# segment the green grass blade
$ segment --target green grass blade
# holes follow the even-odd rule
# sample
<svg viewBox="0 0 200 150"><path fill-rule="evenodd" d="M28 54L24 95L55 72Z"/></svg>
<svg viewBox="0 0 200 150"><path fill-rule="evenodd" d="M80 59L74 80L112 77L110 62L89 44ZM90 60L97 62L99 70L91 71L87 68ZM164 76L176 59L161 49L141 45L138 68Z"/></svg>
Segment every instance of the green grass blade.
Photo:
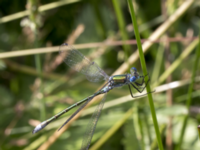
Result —
<svg viewBox="0 0 200 150"><path fill-rule="evenodd" d="M58 1L47 4L39 7L39 12L43 12L48 10L58 8L56 7L61 7L61 6L77 2L81 1L79 0L61 0L63 1ZM22 18L29 15L30 14L29 10L24 10L26 11L23 11L10 15L0 18L0 24L12 21L17 19Z"/></svg>
<svg viewBox="0 0 200 150"><path fill-rule="evenodd" d="M179 57L179 58L176 59L171 65L159 78L153 85L153 87L155 87L159 85L166 80L169 75L172 74L173 71L180 65L181 65L181 64L186 57L192 52L198 43L198 40L195 40L188 46L187 47Z"/></svg>
<svg viewBox="0 0 200 150"><path fill-rule="evenodd" d="M189 109L192 101L192 93L195 80L196 71L198 70L198 64L200 56L200 38L199 39L199 44L196 50L195 59L195 61L193 67L192 75L191 79L191 83L188 90L188 98L186 104L188 109ZM182 149L181 148L181 146L182 144L185 131L188 119L188 115L184 118L184 122L182 128L180 137L179 142L177 149L178 150ZM200 37L200 33L199 32L199 37Z"/></svg>
<svg viewBox="0 0 200 150"><path fill-rule="evenodd" d="M132 1L133 0L126 0L128 1L129 9L130 7L130 12L132 19L133 27L134 29L137 42L139 54L142 68L144 75L146 75L147 74L147 70L145 61L143 51L142 49L142 45L140 40L140 36L138 30L136 19L133 6ZM154 106L152 94L148 92L151 92L151 89L149 84L148 83L146 88L148 93L149 93L148 96L151 112L154 125L154 126L156 133L158 144L159 149L162 150L163 150L163 147L161 137L159 131L159 129L157 120Z"/></svg>
<svg viewBox="0 0 200 150"><path fill-rule="evenodd" d="M112 0L112 1L115 11L117 18L118 24L120 29L121 37L122 35L122 40L124 41L128 40L128 35L126 31L125 20L123 19L123 15L121 10L120 7L120 1ZM131 48L130 45L127 45L123 44L123 48L125 52L125 59L126 63L128 59L128 52L129 52Z"/></svg>
<svg viewBox="0 0 200 150"><path fill-rule="evenodd" d="M106 132L103 137L99 139L90 149L90 150L94 150L99 149L99 148L102 144L106 142L106 140L108 140L116 131L117 130L122 126L133 113L133 108L130 108L125 114L122 118L123 119L121 119L116 123L115 124L115 125Z"/></svg>
<svg viewBox="0 0 200 150"><path fill-rule="evenodd" d="M38 22L39 23L37 20L39 16L40 15L38 9L39 11L39 2L36 0L28 0L28 5L30 5L29 10L30 8L30 14L29 16L31 23L32 21L33 27L31 28L34 35L34 46L35 48L38 47L39 28ZM41 59L39 54L38 54L36 55L35 56L35 61L36 69L39 75L39 78L42 82L41 72L42 74ZM45 103L43 97L40 101L40 119L43 120L46 118ZM43 92L41 90L41 87L38 88L39 92Z"/></svg>

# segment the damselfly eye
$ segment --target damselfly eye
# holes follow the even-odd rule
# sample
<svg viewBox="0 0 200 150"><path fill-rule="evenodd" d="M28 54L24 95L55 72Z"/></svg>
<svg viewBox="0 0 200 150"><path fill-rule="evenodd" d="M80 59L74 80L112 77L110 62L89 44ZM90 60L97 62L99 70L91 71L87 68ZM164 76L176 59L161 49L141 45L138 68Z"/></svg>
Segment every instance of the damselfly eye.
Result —
<svg viewBox="0 0 200 150"><path fill-rule="evenodd" d="M130 82L134 82L137 78L134 76L133 75L130 79Z"/></svg>
<svg viewBox="0 0 200 150"><path fill-rule="evenodd" d="M137 69L134 67L133 66L130 70L131 74L134 74L132 73L137 72Z"/></svg>

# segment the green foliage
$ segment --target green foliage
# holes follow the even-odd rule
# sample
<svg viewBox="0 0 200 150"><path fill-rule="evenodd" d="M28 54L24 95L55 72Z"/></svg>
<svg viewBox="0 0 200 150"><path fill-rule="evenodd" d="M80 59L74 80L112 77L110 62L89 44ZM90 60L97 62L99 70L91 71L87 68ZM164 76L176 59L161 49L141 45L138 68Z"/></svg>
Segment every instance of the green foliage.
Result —
<svg viewBox="0 0 200 150"><path fill-rule="evenodd" d="M158 85L167 83L166 79L171 75L171 82L179 80L184 81L192 77L193 68L195 57L194 47L197 47L198 42L194 38L198 36L199 32L200 16L200 6L199 1L195 1L189 8L185 10L182 16L175 19L175 23L169 26L166 30L168 38L158 38L158 44L154 43L145 53L146 69L142 71L141 63L144 63L144 60L134 61L134 65L130 62L138 56L133 57L135 51L137 51L137 45L125 44L106 46L103 52L97 45L91 48L87 45L105 41L112 44L115 41L122 41L135 39L135 30L133 30L130 12L127 1L86 0L67 1L67 0L58 1L46 0L39 1L40 6L47 6L47 4L54 4L45 11L38 8L38 13L32 12L29 17L24 11L29 8L30 1L10 1L2 0L0 3L0 138L0 150L19 150L23 149L28 150L37 149L47 143L50 138L55 138L55 132L76 109L71 111L50 124L44 129L38 133L33 135L32 131L39 122L52 116L69 106L94 93L103 83L91 83L86 80L84 76L75 72L63 63L59 64L54 59L59 55L48 51L54 46L58 46L66 41L80 48L82 53L93 60L109 75L116 71L121 71L121 73L126 73L130 71L124 66L127 61L130 66L136 66L141 75L148 72L151 80L151 85ZM117 88L108 93L105 106L100 117L91 143L91 147L95 145L101 138L109 138L99 146L100 150L119 150L124 149L129 150L158 149L156 134L147 98L148 97L140 98L136 103L134 99L125 96L130 94L127 86L121 88ZM152 93L154 100L154 104L162 143L165 150L169 145L165 144L166 139L170 138L167 133L169 122L169 117L172 117L172 131L171 135L172 141L171 145L175 147L179 144L179 140L185 116L188 116L185 131L181 148L185 149L200 150L197 127L200 121L199 108L200 104L199 99L200 79L194 81L190 95L192 100L189 109L187 109L186 102L188 95L188 89L190 82L181 82L172 84L163 90L163 92L158 92L164 87L152 87L158 94ZM140 0L138 1L132 1L134 8L141 39L146 39L154 33L167 20L162 13L161 5L165 7L165 11L167 18L171 17L184 3L191 1L175 0L166 0L166 2L154 0ZM52 143L48 147L49 150L61 149L73 150L80 149L85 129L98 102L96 101L91 107L82 112L81 116L71 124L69 128ZM38 50L36 48L47 48L43 54L37 53L38 61L36 64L35 55L22 55L30 49ZM117 125L120 120L124 120L113 133L109 137L104 137L108 131ZM166 91L173 87L171 96L173 101L173 105L168 105L166 101L169 100L170 95ZM126 114L133 107L134 112L133 117L124 118ZM200 76L199 61L196 68L194 77ZM171 66L176 66L169 70L166 67L166 61L170 62ZM20 12L22 17L13 19L11 18ZM169 60L167 60L166 45L168 45L169 53ZM16 51L20 51L18 56L10 56ZM58 66L48 70L52 64ZM168 39L173 37L176 41L172 42ZM65 3L61 6L55 4ZM189 53L184 52L190 48ZM30 16L35 19L30 20ZM187 37L187 41L182 39ZM76 44L86 44L83 46ZM5 54L9 54L2 59ZM35 29L33 24L37 25ZM5 18L9 18L8 22ZM175 61L176 65L172 65Z"/></svg>

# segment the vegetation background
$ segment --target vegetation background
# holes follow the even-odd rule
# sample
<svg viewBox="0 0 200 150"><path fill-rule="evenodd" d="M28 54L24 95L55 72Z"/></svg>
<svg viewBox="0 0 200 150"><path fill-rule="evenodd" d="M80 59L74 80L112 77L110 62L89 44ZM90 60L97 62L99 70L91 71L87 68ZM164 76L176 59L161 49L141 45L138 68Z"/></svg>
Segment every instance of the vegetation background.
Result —
<svg viewBox="0 0 200 150"><path fill-rule="evenodd" d="M142 75L143 73L137 51L137 47L127 0L114 0L110 1L102 0L62 0L58 1L48 0L26 0L14 1L0 0L0 7L0 132L0 150L28 150L37 149L42 150L46 149L53 150L57 149L74 150L80 149L85 129L99 98L95 100L91 107L86 108L77 119L69 123L66 127L57 133L57 130L73 111L66 114L49 125L41 131L33 135L32 131L35 126L76 102L94 93L103 83L91 83L82 75L75 72L62 62L58 55L59 45L66 42L72 45L90 59L95 61L108 75L128 73L131 66L135 66ZM200 146L197 127L200 121L200 72L198 58L200 47L198 48L198 40L200 20L200 0L132 0L141 38L148 46L143 46L147 68L150 76L152 89L157 90L153 95L154 103L163 147L168 150L177 149L186 149L199 150ZM132 99L127 86L113 90L107 94L106 102L93 137L90 149L115 150L133 150L158 149L157 141L148 101L146 96L139 99Z"/></svg>

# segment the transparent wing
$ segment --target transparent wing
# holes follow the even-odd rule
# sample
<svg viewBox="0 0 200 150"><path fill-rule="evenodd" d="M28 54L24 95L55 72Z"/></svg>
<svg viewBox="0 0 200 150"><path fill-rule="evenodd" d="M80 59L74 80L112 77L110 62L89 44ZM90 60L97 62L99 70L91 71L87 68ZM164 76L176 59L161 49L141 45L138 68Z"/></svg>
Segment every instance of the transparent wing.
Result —
<svg viewBox="0 0 200 150"><path fill-rule="evenodd" d="M96 109L93 114L86 128L86 131L84 136L83 139L81 150L88 150L91 142L91 140L93 136L94 130L95 132L96 125L100 116L102 110L106 97L107 93L106 93L99 104L96 108Z"/></svg>
<svg viewBox="0 0 200 150"><path fill-rule="evenodd" d="M92 82L98 82L104 80L108 80L109 76L94 62L89 61L84 55L75 49L71 46L66 43L65 43L60 46L60 54L64 60L67 65L78 72L80 72L85 75L88 80Z"/></svg>

